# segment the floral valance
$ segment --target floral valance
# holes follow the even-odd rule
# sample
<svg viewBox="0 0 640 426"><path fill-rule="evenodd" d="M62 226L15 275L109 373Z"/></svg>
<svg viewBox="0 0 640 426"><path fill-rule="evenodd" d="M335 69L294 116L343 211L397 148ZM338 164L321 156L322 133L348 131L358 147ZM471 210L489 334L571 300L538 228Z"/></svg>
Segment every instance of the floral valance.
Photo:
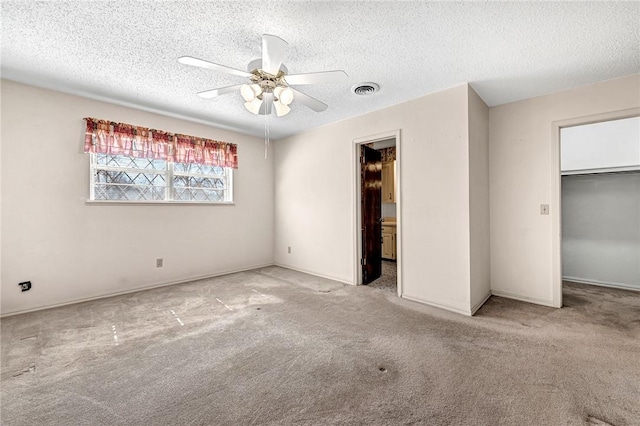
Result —
<svg viewBox="0 0 640 426"><path fill-rule="evenodd" d="M191 163L234 168L238 168L237 151L237 145L229 143L180 134L176 134L123 123L119 123L87 117L86 122L86 130L84 151L89 152L145 158L162 159L170 162Z"/></svg>

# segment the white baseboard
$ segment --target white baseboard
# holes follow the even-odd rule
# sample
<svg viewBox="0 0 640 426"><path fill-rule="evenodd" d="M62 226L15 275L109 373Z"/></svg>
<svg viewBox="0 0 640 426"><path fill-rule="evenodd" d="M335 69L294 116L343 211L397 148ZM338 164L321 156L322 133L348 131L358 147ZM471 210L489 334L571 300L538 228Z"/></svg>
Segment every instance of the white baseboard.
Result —
<svg viewBox="0 0 640 426"><path fill-rule="evenodd" d="M403 294L401 297L408 300L431 306L453 312L467 316L473 316L476 312L489 298L492 294L490 289L477 304L472 307L469 311L456 307L449 305L427 301L421 298L409 295Z"/></svg>
<svg viewBox="0 0 640 426"><path fill-rule="evenodd" d="M179 284L226 275L253 270L269 266L273 266L273 262L268 264L254 266L233 270L224 271L216 273L182 279L148 286L139 287L122 291L91 297L79 299L75 299L71 301L61 303L42 306L34 308L4 313L0 314L0 318L48 309L49 309L101 299L148 290Z"/></svg>
<svg viewBox="0 0 640 426"><path fill-rule="evenodd" d="M550 307L554 307L558 308L559 307L554 305L553 300L548 300L519 295L511 293L492 289L491 291L492 295L521 301L536 304Z"/></svg>
<svg viewBox="0 0 640 426"><path fill-rule="evenodd" d="M418 297L411 296L406 294L401 295L403 299L405 299L427 305L442 309L460 314L467 316L472 316L471 310L469 311L448 305L427 301Z"/></svg>
<svg viewBox="0 0 640 426"><path fill-rule="evenodd" d="M599 281L593 280L588 280L572 277L564 277L563 275L562 280L569 281L582 284L592 285L604 287L614 288L628 290L636 291L640 291L640 287L636 287L631 285L624 284Z"/></svg>
<svg viewBox="0 0 640 426"><path fill-rule="evenodd" d="M340 282L341 283L351 285L355 284L351 281L350 281L339 278L318 273L315 272L289 266L284 264L274 263L273 266L276 266L307 274L334 281Z"/></svg>
<svg viewBox="0 0 640 426"><path fill-rule="evenodd" d="M490 298L492 294L491 290L489 290L478 303L471 308L471 315L473 316L477 311L477 310L481 308L486 301Z"/></svg>

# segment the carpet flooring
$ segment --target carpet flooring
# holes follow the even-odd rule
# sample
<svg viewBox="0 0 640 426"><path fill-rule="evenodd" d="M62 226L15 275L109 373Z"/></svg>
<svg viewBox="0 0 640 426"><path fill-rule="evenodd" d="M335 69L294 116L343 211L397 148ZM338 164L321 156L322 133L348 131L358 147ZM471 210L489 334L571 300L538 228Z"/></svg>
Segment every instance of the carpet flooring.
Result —
<svg viewBox="0 0 640 426"><path fill-rule="evenodd" d="M35 425L412 425L639 425L640 414L640 295L636 292L565 284L563 309L549 308L492 296L473 318L410 302L366 286L355 287L277 267L267 268L4 318L1 322L1 381L0 422L6 426Z"/></svg>

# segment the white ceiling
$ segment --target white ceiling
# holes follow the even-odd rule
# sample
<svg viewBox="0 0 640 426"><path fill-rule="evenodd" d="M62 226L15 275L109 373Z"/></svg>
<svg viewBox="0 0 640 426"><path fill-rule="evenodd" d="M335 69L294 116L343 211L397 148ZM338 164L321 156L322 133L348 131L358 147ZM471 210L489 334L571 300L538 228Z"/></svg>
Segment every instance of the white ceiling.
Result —
<svg viewBox="0 0 640 426"><path fill-rule="evenodd" d="M240 77L178 64L177 57L188 55L244 70L250 60L260 57L261 33L277 35L290 43L284 63L292 74L341 69L349 75L348 83L296 87L330 105L326 112L316 113L294 102L291 113L283 118L270 117L271 138L278 138L396 104L466 82L471 84L488 105L492 106L640 72L640 2L267 2L201 2L189 1L159 2L147 1L87 2L63 1L38 2L2 0L2 78L170 114L258 136L264 135L264 119L245 111L240 94L229 94L210 100L201 99L196 92L245 82ZM366 98L350 93L353 84L372 81L380 84L380 92Z"/></svg>

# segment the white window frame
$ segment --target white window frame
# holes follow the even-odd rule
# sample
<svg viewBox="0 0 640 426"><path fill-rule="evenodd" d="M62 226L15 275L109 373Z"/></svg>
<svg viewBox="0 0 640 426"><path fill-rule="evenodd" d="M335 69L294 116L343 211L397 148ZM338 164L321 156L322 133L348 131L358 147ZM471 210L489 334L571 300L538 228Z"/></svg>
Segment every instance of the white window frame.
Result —
<svg viewBox="0 0 640 426"><path fill-rule="evenodd" d="M86 203L140 204L188 204L192 205L196 204L207 205L234 205L233 176L233 169L228 167L222 167L224 171L225 187L224 192L225 196L223 201L188 200L175 200L175 189L173 184L175 175L184 176L210 178L212 175L193 173L174 172L174 163L166 161L166 166L164 170L143 169L97 165L97 153L89 153L89 198ZM96 170L123 171L148 174L159 174L164 176L166 181L164 200L95 200Z"/></svg>

